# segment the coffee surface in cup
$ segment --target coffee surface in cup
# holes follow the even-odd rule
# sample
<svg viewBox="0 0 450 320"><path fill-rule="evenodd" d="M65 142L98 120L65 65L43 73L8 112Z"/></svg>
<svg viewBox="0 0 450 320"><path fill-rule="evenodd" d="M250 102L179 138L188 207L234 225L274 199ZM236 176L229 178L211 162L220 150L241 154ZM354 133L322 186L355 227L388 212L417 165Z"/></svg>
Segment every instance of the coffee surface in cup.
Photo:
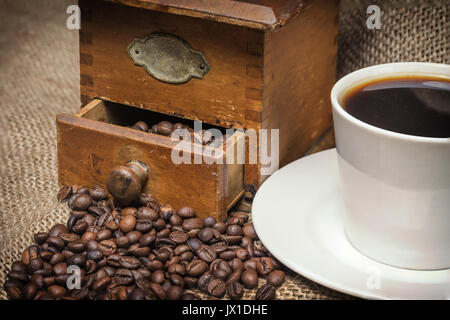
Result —
<svg viewBox="0 0 450 320"><path fill-rule="evenodd" d="M351 88L344 97L343 102L344 109L350 114L359 120L380 128L400 133L417 136L446 138L450 136L450 79L434 77L406 76L372 80Z"/></svg>

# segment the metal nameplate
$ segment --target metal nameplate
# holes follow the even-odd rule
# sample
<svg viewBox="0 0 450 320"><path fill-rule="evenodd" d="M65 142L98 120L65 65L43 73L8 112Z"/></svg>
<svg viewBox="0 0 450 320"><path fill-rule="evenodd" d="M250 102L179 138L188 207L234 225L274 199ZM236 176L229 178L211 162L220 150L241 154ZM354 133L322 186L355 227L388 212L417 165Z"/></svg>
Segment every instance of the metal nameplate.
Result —
<svg viewBox="0 0 450 320"><path fill-rule="evenodd" d="M150 75L159 80L168 83L177 84L189 81L192 77L200 79L209 71L209 65L205 57L201 52L193 50L186 41L174 35L163 33L152 33L144 39L135 38L128 47L128 53L132 59L135 65L142 66Z"/></svg>

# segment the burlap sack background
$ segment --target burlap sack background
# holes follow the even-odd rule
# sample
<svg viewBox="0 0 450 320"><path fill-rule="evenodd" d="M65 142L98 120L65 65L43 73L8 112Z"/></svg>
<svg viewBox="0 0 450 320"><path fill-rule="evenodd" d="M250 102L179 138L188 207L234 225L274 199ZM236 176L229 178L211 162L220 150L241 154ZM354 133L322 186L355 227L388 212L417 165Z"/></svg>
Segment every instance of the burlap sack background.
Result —
<svg viewBox="0 0 450 320"><path fill-rule="evenodd" d="M6 270L14 260L19 259L21 251L32 242L32 235L36 232L46 230L54 223L66 221L68 214L66 207L57 203L55 197L57 190L55 113L74 112L79 108L79 77L78 32L66 29L66 7L77 2L73 0L0 0L0 126L1 132L0 159L0 284L4 282ZM365 1L343 0L341 6L338 67L338 77L358 68L378 63L396 61L430 61L444 63L450 63L449 1ZM283 287L278 290L278 297L285 299L341 299L349 297L323 287L292 273ZM378 4L382 9L382 29L369 31L365 26L367 4ZM1 287L0 298L7 298ZM251 298L255 293L247 293L246 297Z"/></svg>

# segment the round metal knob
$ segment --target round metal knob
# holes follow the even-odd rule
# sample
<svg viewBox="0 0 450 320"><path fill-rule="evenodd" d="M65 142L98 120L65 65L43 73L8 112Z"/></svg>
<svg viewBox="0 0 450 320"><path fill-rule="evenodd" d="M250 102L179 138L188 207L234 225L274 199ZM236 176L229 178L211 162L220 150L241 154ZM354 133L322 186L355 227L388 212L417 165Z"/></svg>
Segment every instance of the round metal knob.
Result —
<svg viewBox="0 0 450 320"><path fill-rule="evenodd" d="M120 165L114 168L113 169L108 176L106 182L106 186L108 190L115 199L123 205L126 205L138 198L141 193L144 184L148 176L148 168L143 162L136 160L132 160L124 165Z"/></svg>

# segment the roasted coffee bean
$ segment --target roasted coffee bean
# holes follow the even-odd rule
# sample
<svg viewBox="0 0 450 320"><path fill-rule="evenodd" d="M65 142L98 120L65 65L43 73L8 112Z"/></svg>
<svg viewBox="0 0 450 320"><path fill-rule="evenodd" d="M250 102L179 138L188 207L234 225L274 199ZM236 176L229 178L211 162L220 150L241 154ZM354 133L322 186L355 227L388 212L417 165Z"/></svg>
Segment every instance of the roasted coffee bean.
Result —
<svg viewBox="0 0 450 320"><path fill-rule="evenodd" d="M91 206L93 201L92 197L88 194L82 193L84 194L79 194L76 198L75 197L71 203L71 209L74 210L86 211L88 207L90 207Z"/></svg>
<svg viewBox="0 0 450 320"><path fill-rule="evenodd" d="M100 231L96 234L96 241L101 241L106 240L110 238L112 234L110 230L106 229L104 229Z"/></svg>
<svg viewBox="0 0 450 320"><path fill-rule="evenodd" d="M208 265L202 260L193 260L187 265L186 269L189 276L197 277L201 275L208 270Z"/></svg>
<svg viewBox="0 0 450 320"><path fill-rule="evenodd" d="M180 255L191 250L189 246L186 244L180 244L182 245L178 245L174 250L174 252L176 255Z"/></svg>
<svg viewBox="0 0 450 320"><path fill-rule="evenodd" d="M47 287L52 285L55 284L55 278L57 277L53 276L48 276L50 277L44 277L44 285L47 286Z"/></svg>
<svg viewBox="0 0 450 320"><path fill-rule="evenodd" d="M127 285L131 284L134 280L134 278L132 273L129 269L119 268L115 273L114 277L114 281L120 285Z"/></svg>
<svg viewBox="0 0 450 320"><path fill-rule="evenodd" d="M229 225L226 230L227 234L227 235L232 236L243 236L243 228L238 225Z"/></svg>
<svg viewBox="0 0 450 320"><path fill-rule="evenodd" d="M127 236L130 243L131 244L139 242L140 238L142 237L142 233L138 231L132 231L127 233Z"/></svg>
<svg viewBox="0 0 450 320"><path fill-rule="evenodd" d="M67 202L68 201L67 203L69 208L72 209L74 200L80 195L75 193L74 193L68 198Z"/></svg>
<svg viewBox="0 0 450 320"><path fill-rule="evenodd" d="M26 264L21 261L17 261L13 263L11 267L11 271L19 272L24 273L25 273L27 269ZM34 257L33 259L35 259Z"/></svg>
<svg viewBox="0 0 450 320"><path fill-rule="evenodd" d="M77 220L73 226L72 225L71 231L77 234L81 234L85 232L87 229L89 225L85 220L81 219L79 220Z"/></svg>
<svg viewBox="0 0 450 320"><path fill-rule="evenodd" d="M118 247L123 248L127 248L130 244L129 238L126 236L122 236L117 238L116 237L115 241Z"/></svg>
<svg viewBox="0 0 450 320"><path fill-rule="evenodd" d="M72 187L70 186L64 186L58 191L57 196L57 200L60 202L62 202L66 200L71 196L72 192Z"/></svg>
<svg viewBox="0 0 450 320"><path fill-rule="evenodd" d="M239 299L243 296L244 292L244 290L243 286L240 282L236 281L231 281L233 282L229 282L226 287L226 291L228 295L231 299Z"/></svg>
<svg viewBox="0 0 450 320"><path fill-rule="evenodd" d="M233 259L237 256L236 255L235 251L225 251L219 254L219 256L220 258L228 261Z"/></svg>
<svg viewBox="0 0 450 320"><path fill-rule="evenodd" d="M154 261L150 261L146 266L149 270L153 271L155 270L159 270L163 268L163 263L161 261L157 260L152 260Z"/></svg>
<svg viewBox="0 0 450 320"><path fill-rule="evenodd" d="M73 242L80 240L80 236L76 234L72 233L61 233L60 235L59 233L59 238L61 238L64 242L68 243Z"/></svg>
<svg viewBox="0 0 450 320"><path fill-rule="evenodd" d="M226 288L225 282L219 279L212 279L208 284L206 290L208 294L214 297L220 298L221 297L225 294Z"/></svg>
<svg viewBox="0 0 450 320"><path fill-rule="evenodd" d="M77 289L72 290L71 295L70 293L71 297L72 297L79 300L85 299L87 297L89 290L86 286L85 288Z"/></svg>
<svg viewBox="0 0 450 320"><path fill-rule="evenodd" d="M178 213L179 216L185 219L190 218L191 218L195 217L195 212L193 208L189 207L182 207L184 208L180 208L177 213Z"/></svg>
<svg viewBox="0 0 450 320"><path fill-rule="evenodd" d="M90 214L85 214L81 219L87 222L88 226L94 226L96 221L96 217L95 219L94 215Z"/></svg>
<svg viewBox="0 0 450 320"><path fill-rule="evenodd" d="M192 218L184 220L182 226L184 230L189 231L193 229L201 229L203 226L203 222L201 219L197 218Z"/></svg>
<svg viewBox="0 0 450 320"><path fill-rule="evenodd" d="M206 292L207 286L209 283L213 278L213 276L211 272L206 272L198 278L197 284L198 288Z"/></svg>
<svg viewBox="0 0 450 320"><path fill-rule="evenodd" d="M164 229L163 229L156 234L157 238L169 238L171 231L170 229L166 228Z"/></svg>
<svg viewBox="0 0 450 320"><path fill-rule="evenodd" d="M157 270L153 272L151 276L151 280L156 283L162 284L163 283L165 279L164 272L161 270Z"/></svg>
<svg viewBox="0 0 450 320"><path fill-rule="evenodd" d="M267 283L275 287L278 287L282 285L284 281L285 277L285 273L281 270L273 270L267 277Z"/></svg>
<svg viewBox="0 0 450 320"><path fill-rule="evenodd" d="M120 230L125 233L127 233L131 231L135 228L136 224L136 218L132 215L127 215L121 220L120 225Z"/></svg>
<svg viewBox="0 0 450 320"><path fill-rule="evenodd" d="M227 279L228 275L228 274L225 270L219 269L218 269L213 272L214 279L215 278L220 279L225 281Z"/></svg>
<svg viewBox="0 0 450 320"><path fill-rule="evenodd" d="M230 225L238 225L243 226L245 222L244 221L244 220L238 217L229 217L227 221L227 224Z"/></svg>
<svg viewBox="0 0 450 320"><path fill-rule="evenodd" d="M117 247L116 243L112 240L102 240L98 245L99 250L103 253L104 256L108 256L113 254L117 251Z"/></svg>
<svg viewBox="0 0 450 320"><path fill-rule="evenodd" d="M108 194L104 189L99 186L96 186L88 190L90 196L96 201L104 200L108 198Z"/></svg>
<svg viewBox="0 0 450 320"><path fill-rule="evenodd" d="M217 254L214 250L214 249L207 245L202 244L197 250L196 253L199 258L209 263L210 263L216 259L217 258Z"/></svg>
<svg viewBox="0 0 450 320"><path fill-rule="evenodd" d="M152 221L149 219L137 219L136 223L135 230L139 231L143 233L147 233L147 232L151 231L152 227Z"/></svg>
<svg viewBox="0 0 450 320"><path fill-rule="evenodd" d="M167 292L167 298L170 300L179 300L183 294L183 290L182 287L175 285L174 285L170 287Z"/></svg>
<svg viewBox="0 0 450 320"><path fill-rule="evenodd" d="M186 273L186 267L180 264L176 263L172 264L168 267L169 274L170 273L176 273L182 276L184 276Z"/></svg>
<svg viewBox="0 0 450 320"><path fill-rule="evenodd" d="M95 240L96 236L97 235L93 232L88 231L88 232L83 233L81 237L81 239L84 243L85 242L92 240Z"/></svg>
<svg viewBox="0 0 450 320"><path fill-rule="evenodd" d="M186 233L181 231L173 231L175 232L171 232L169 236L170 239L177 244L181 244L185 243L188 239L188 237Z"/></svg>
<svg viewBox="0 0 450 320"><path fill-rule="evenodd" d="M13 300L17 300L22 299L23 295L21 289L17 287L7 287L6 290L8 297Z"/></svg>
<svg viewBox="0 0 450 320"><path fill-rule="evenodd" d="M92 250L87 252L86 258L98 262L96 261L100 261L103 257L103 255L102 251L98 250Z"/></svg>
<svg viewBox="0 0 450 320"><path fill-rule="evenodd" d="M260 258L258 264L257 262L256 268L259 274L264 277L265 276L266 276L274 270L274 264L272 259L268 257L262 257L263 258Z"/></svg>
<svg viewBox="0 0 450 320"><path fill-rule="evenodd" d="M44 276L40 274L35 274L31 276L30 281L32 283L35 285L37 289L42 289L44 286Z"/></svg>
<svg viewBox="0 0 450 320"><path fill-rule="evenodd" d="M226 242L221 241L223 242L218 242L211 245L211 246L216 253L219 254L223 252L227 251L228 247L226 243Z"/></svg>
<svg viewBox="0 0 450 320"><path fill-rule="evenodd" d="M245 270L257 270L257 266L258 260L256 259L251 259L249 260L248 260L244 262L244 266Z"/></svg>
<svg viewBox="0 0 450 320"><path fill-rule="evenodd" d="M168 238L157 238L155 242L155 246L158 248L166 246L173 247L177 246L176 245L176 243L170 239Z"/></svg>
<svg viewBox="0 0 450 320"><path fill-rule="evenodd" d="M183 277L182 277L178 274L170 274L169 278L170 278L171 283L176 286L184 287L184 281Z"/></svg>
<svg viewBox="0 0 450 320"><path fill-rule="evenodd" d="M50 260L53 255L53 253L49 251L43 251L41 253L40 251L39 257L44 261L48 261L46 262L50 261Z"/></svg>
<svg viewBox="0 0 450 320"><path fill-rule="evenodd" d="M71 251L75 253L77 253L81 252L85 250L85 244L83 241L77 240L78 241L73 241L68 243L67 246L67 248Z"/></svg>
<svg viewBox="0 0 450 320"><path fill-rule="evenodd" d="M168 221L173 214L173 210L172 206L168 205L162 205L159 210L159 216L166 221Z"/></svg>
<svg viewBox="0 0 450 320"><path fill-rule="evenodd" d="M106 276L104 277L103 277L94 282L93 286L92 284L92 289L96 291L100 291L106 288L106 287L111 281L112 280L110 276Z"/></svg>
<svg viewBox="0 0 450 320"><path fill-rule="evenodd" d="M244 268L244 264L240 259L236 258L233 258L229 263L232 270L237 271L237 270L242 271Z"/></svg>
<svg viewBox="0 0 450 320"><path fill-rule="evenodd" d="M157 203L156 199L151 194L147 193L141 193L138 199L138 203L142 206L147 206L153 203Z"/></svg>
<svg viewBox="0 0 450 320"><path fill-rule="evenodd" d="M254 240L257 240L258 238L256 232L254 228L253 223L248 223L244 225L243 230L245 236L249 237Z"/></svg>
<svg viewBox="0 0 450 320"><path fill-rule="evenodd" d="M54 254L51 258L49 262L51 265L55 265L64 261L65 259L64 255L61 253L58 253Z"/></svg>
<svg viewBox="0 0 450 320"><path fill-rule="evenodd" d="M203 223L205 227L213 227L216 223L216 219L214 217L210 216L208 217L207 217L203 219Z"/></svg>
<svg viewBox="0 0 450 320"><path fill-rule="evenodd" d="M201 229L199 233L198 232L198 237L202 242L207 243L213 239L214 237L214 231L215 229L207 227L208 228L205 228Z"/></svg>
<svg viewBox="0 0 450 320"><path fill-rule="evenodd" d="M108 229L113 232L117 231L119 228L119 224L118 224L114 221L113 220L109 220L104 223L104 226Z"/></svg>
<svg viewBox="0 0 450 320"><path fill-rule="evenodd" d="M25 271L23 272L16 271L12 271L8 274L10 279L14 279L18 281L25 282L28 280L28 276L26 272Z"/></svg>
<svg viewBox="0 0 450 320"><path fill-rule="evenodd" d="M169 219L169 223L173 226L181 226L183 222L183 220L179 215L175 214L173 214Z"/></svg>
<svg viewBox="0 0 450 320"><path fill-rule="evenodd" d="M276 295L276 288L271 285L267 283L266 283L257 290L255 297L256 300L271 300L275 299Z"/></svg>
<svg viewBox="0 0 450 320"><path fill-rule="evenodd" d="M34 235L34 239L37 244L41 244L44 243L47 239L49 235L50 234L43 232L39 232L41 233L37 233Z"/></svg>
<svg viewBox="0 0 450 320"><path fill-rule="evenodd" d="M194 238L198 237L198 233L199 233L201 229L192 229L188 231L187 232L188 238Z"/></svg>
<svg viewBox="0 0 450 320"><path fill-rule="evenodd" d="M95 261L90 259L87 260L85 265L86 269L86 273L89 274L95 272L97 269L97 265Z"/></svg>
<svg viewBox="0 0 450 320"><path fill-rule="evenodd" d="M199 239L195 238L192 238L188 240L187 243L190 248L192 252L196 253L197 251L203 244Z"/></svg>
<svg viewBox="0 0 450 320"><path fill-rule="evenodd" d="M242 261L244 261L248 259L249 257L249 251L244 248L239 248L235 250L236 257Z"/></svg>
<svg viewBox="0 0 450 320"><path fill-rule="evenodd" d="M162 218L158 218L157 220L153 222L153 227L157 230L155 231L159 231L165 228L166 227L166 223Z"/></svg>
<svg viewBox="0 0 450 320"><path fill-rule="evenodd" d="M75 254L72 256L67 260L70 265L84 266L86 261L86 257L83 255L79 254Z"/></svg>
<svg viewBox="0 0 450 320"><path fill-rule="evenodd" d="M87 251L98 250L98 242L94 240L90 240L86 242L86 249L89 250Z"/></svg>
<svg viewBox="0 0 450 320"><path fill-rule="evenodd" d="M25 264L29 264L31 260L37 258L39 255L39 249L38 247L33 245L34 246L30 246L23 251L22 254L22 262Z"/></svg>
<svg viewBox="0 0 450 320"><path fill-rule="evenodd" d="M145 234L139 239L139 244L142 246L148 246L153 243L156 238L156 236L154 232L150 232Z"/></svg>
<svg viewBox="0 0 450 320"><path fill-rule="evenodd" d="M47 240L46 242L50 245L58 249L63 249L65 245L63 240L60 238L56 236L50 236Z"/></svg>
<svg viewBox="0 0 450 320"><path fill-rule="evenodd" d="M28 267L28 270L32 273L42 268L43 266L43 260L39 258L33 258L35 259L31 259L30 262L27 267Z"/></svg>
<svg viewBox="0 0 450 320"><path fill-rule="evenodd" d="M121 215L124 217L129 215L133 215L133 216L137 213L137 209L132 207L126 207L121 210Z"/></svg>
<svg viewBox="0 0 450 320"><path fill-rule="evenodd" d="M218 222L212 227L221 233L225 233L227 227L225 223L221 222Z"/></svg>
<svg viewBox="0 0 450 320"><path fill-rule="evenodd" d="M91 214L100 218L101 217L106 213L107 213L104 209L97 206L92 206L88 207L87 211ZM105 221L104 219L105 219L109 216L104 216L97 225L100 226L102 226Z"/></svg>
<svg viewBox="0 0 450 320"><path fill-rule="evenodd" d="M241 281L247 289L252 289L256 287L258 283L258 275L256 271L254 270L244 270L246 271L242 272L241 279Z"/></svg>
<svg viewBox="0 0 450 320"><path fill-rule="evenodd" d="M189 251L190 252L185 252L183 253L179 256L181 261L191 261L194 257L193 253Z"/></svg>
<svg viewBox="0 0 450 320"><path fill-rule="evenodd" d="M59 234L67 232L67 229L65 225L61 224L56 224L51 228L49 232L49 236L53 237L57 237Z"/></svg>
<svg viewBox="0 0 450 320"><path fill-rule="evenodd" d="M66 293L66 289L62 286L56 285L52 285L48 287L48 291L52 297L53 296L55 298L59 298L64 296Z"/></svg>
<svg viewBox="0 0 450 320"><path fill-rule="evenodd" d="M236 270L238 271L234 271L230 274L228 276L226 280L226 282L227 284L234 281L240 281L241 276L242 272L241 270Z"/></svg>
<svg viewBox="0 0 450 320"><path fill-rule="evenodd" d="M136 215L138 219L148 219L152 221L158 220L159 216L157 212L151 208L147 207L142 207L137 211L137 215Z"/></svg>

